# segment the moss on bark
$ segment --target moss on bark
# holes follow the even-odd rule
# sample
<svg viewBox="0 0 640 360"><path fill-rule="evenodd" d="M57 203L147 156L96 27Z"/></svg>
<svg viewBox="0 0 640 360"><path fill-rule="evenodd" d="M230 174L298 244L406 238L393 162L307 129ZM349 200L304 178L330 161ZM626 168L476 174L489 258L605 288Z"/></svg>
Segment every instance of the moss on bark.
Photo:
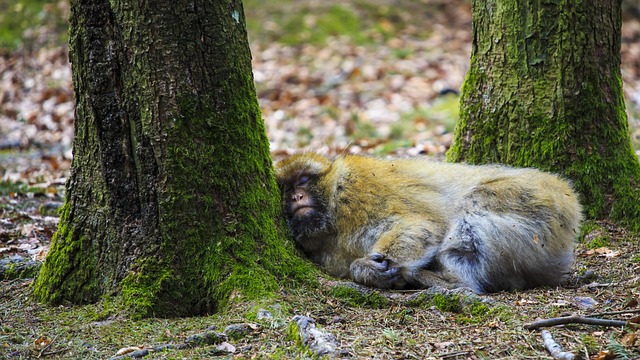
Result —
<svg viewBox="0 0 640 360"><path fill-rule="evenodd" d="M503 163L519 166L530 166L564 174L571 179L581 195L587 216L594 218L609 218L619 221L634 230L640 230L640 164L631 146L623 98L620 70L620 36L621 20L620 3L596 0L577 2L568 1L546 2L506 0L484 2L475 0L473 4L473 46L470 68L462 88L460 120L455 132L454 143L447 155L448 160L475 163Z"/></svg>

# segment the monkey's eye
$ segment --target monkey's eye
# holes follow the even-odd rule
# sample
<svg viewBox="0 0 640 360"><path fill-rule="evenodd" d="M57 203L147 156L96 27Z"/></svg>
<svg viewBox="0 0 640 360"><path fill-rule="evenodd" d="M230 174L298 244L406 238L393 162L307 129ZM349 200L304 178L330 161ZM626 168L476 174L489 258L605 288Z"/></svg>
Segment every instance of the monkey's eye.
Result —
<svg viewBox="0 0 640 360"><path fill-rule="evenodd" d="M296 186L303 186L307 184L310 180L310 177L306 175L302 175L297 179Z"/></svg>

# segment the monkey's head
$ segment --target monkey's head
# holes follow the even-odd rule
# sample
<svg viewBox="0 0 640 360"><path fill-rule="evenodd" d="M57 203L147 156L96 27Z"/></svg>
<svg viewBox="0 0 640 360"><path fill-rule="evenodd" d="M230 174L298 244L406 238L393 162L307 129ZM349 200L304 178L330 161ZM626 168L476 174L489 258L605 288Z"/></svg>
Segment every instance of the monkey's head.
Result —
<svg viewBox="0 0 640 360"><path fill-rule="evenodd" d="M281 190L283 198L283 210L287 223L292 235L305 252L315 251L324 247L328 238L335 233L334 216L332 216L331 203L333 187L328 179L333 162L323 156L311 153L306 153L292 156L276 164L276 178Z"/></svg>

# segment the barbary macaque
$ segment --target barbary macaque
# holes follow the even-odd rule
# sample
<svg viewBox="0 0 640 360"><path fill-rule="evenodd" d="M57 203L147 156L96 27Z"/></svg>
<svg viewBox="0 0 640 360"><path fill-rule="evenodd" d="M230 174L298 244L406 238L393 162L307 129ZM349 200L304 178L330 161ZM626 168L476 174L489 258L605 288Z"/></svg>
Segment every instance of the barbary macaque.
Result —
<svg viewBox="0 0 640 360"><path fill-rule="evenodd" d="M336 277L347 278L365 285L386 289L425 288L435 286L451 288L467 287L478 293L484 293L559 284L572 269L574 244L581 218L581 206L570 184L558 176L533 169L490 165L478 166L444 163L420 159L387 160L353 155L339 156L333 159L313 153L290 156L276 165L276 177L282 190L284 213L292 235L300 247L311 260Z"/></svg>

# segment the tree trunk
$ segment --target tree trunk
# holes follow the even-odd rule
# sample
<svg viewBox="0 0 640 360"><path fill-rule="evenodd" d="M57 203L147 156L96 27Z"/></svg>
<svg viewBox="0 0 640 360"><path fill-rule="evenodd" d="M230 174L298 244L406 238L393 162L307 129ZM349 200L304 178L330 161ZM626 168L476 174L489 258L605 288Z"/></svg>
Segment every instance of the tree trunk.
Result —
<svg viewBox="0 0 640 360"><path fill-rule="evenodd" d="M74 158L61 220L46 261L35 283L34 294L38 299L53 303L68 301L75 303L94 302L104 295L121 294L124 302L136 315L181 316L215 311L228 302L230 296L251 299L272 294L278 289L278 279L289 277L300 279L310 274L306 265L296 256L281 218L280 197L273 175L268 143L255 92L243 10L241 0L157 0L152 3L117 0L72 0L71 5L70 49L76 100Z"/></svg>
<svg viewBox="0 0 640 360"><path fill-rule="evenodd" d="M473 0L473 46L470 68L462 90L460 120L455 133L454 144L447 155L449 160L476 163L498 162L519 166L530 166L566 174L580 193L588 216L592 218L613 218L634 229L640 229L640 166L631 146L623 96L620 70L621 0L597 0L552 2L501 0L487 2Z"/></svg>

